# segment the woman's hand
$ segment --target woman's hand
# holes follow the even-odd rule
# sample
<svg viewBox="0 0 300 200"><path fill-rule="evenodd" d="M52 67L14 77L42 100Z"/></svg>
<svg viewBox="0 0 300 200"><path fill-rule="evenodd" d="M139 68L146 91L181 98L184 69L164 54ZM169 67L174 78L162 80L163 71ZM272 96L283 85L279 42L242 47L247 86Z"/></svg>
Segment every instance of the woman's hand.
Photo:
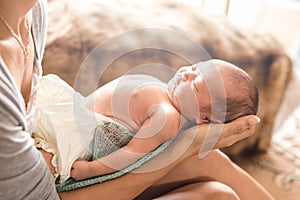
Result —
<svg viewBox="0 0 300 200"><path fill-rule="evenodd" d="M192 148L195 154L201 152L208 152L213 149L219 149L217 148L227 147L254 134L255 126L261 120L257 116L253 115L249 115L247 116L241 117L229 123L223 124L202 124L198 126L194 126L184 131L184 137L193 140L192 144Z"/></svg>
<svg viewBox="0 0 300 200"><path fill-rule="evenodd" d="M255 126L260 122L260 118L257 118L259 117L252 115L248 115L250 116L245 116L237 119L230 123L225 124L219 139L215 146L215 148L219 148L226 147L230 146L237 142L253 135L254 134Z"/></svg>

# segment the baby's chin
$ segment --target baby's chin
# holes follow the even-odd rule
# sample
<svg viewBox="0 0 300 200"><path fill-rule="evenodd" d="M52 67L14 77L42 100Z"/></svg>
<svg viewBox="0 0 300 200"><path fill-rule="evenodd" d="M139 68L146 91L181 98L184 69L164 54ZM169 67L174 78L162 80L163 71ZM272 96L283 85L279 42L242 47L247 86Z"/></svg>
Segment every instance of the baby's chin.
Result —
<svg viewBox="0 0 300 200"><path fill-rule="evenodd" d="M170 79L167 83L167 85L168 91L172 91L173 92L175 88L175 84L176 86L175 82L175 78L174 77Z"/></svg>
<svg viewBox="0 0 300 200"><path fill-rule="evenodd" d="M173 104L177 104L178 100L174 92L175 91L170 90L169 86L167 89L167 94L170 100Z"/></svg>
<svg viewBox="0 0 300 200"><path fill-rule="evenodd" d="M175 82L171 82L173 81L171 79L167 84L167 94L169 98L169 99L173 105L177 108L178 108L179 102L175 92L175 88L176 88Z"/></svg>

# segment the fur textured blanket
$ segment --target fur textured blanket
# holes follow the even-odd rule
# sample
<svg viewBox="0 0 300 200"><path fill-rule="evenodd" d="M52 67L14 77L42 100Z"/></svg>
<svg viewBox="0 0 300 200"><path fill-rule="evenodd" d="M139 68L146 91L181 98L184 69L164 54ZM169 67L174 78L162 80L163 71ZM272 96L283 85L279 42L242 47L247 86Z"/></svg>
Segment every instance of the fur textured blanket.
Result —
<svg viewBox="0 0 300 200"><path fill-rule="evenodd" d="M177 1L129 1L120 0L112 1L80 0L75 3L70 0L61 1L51 0L49 4L49 25L47 45L43 62L44 74L53 73L58 75L83 94L87 95L97 87L125 73L138 72L145 72L152 75L156 75L166 81L170 76L171 71L181 66L212 58L222 59L231 62L247 71L252 77L260 92L260 106L258 114L262 122L257 126L256 134L252 137L238 143L225 150L230 154L238 154L246 150L266 151L269 146L275 118L280 106L287 86L292 76L292 62L281 46L272 36L259 34L252 30L242 29L233 25L225 18L212 17L193 7Z"/></svg>

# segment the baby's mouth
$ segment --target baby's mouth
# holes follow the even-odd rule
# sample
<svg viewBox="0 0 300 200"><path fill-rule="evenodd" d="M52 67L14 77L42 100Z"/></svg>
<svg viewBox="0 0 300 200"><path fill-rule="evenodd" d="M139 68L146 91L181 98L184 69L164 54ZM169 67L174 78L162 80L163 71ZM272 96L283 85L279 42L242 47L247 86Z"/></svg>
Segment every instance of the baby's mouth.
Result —
<svg viewBox="0 0 300 200"><path fill-rule="evenodd" d="M182 80L183 76L180 74L179 73L176 77L176 85L175 83L176 87Z"/></svg>

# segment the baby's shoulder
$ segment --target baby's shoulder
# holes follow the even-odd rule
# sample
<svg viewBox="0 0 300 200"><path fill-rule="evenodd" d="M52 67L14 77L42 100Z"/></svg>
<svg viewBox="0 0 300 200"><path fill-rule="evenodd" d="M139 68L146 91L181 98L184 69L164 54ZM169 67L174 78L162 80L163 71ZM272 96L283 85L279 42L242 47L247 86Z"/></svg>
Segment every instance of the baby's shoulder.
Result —
<svg viewBox="0 0 300 200"><path fill-rule="evenodd" d="M157 78L156 77L144 74L126 74L128 75L124 75L120 77L119 76L119 81L127 81L136 82L140 84L143 83L162 83L162 81Z"/></svg>

